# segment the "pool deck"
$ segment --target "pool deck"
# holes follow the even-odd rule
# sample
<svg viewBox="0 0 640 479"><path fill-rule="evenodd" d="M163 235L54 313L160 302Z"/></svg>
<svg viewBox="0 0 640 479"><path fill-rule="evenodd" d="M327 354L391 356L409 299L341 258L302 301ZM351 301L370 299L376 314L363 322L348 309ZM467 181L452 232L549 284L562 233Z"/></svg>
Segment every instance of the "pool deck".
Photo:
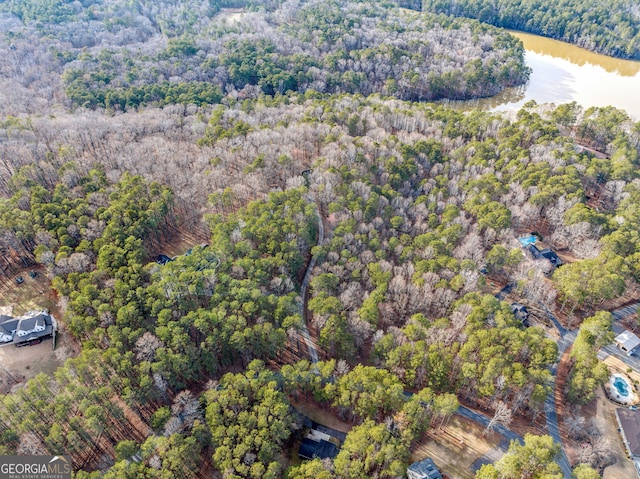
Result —
<svg viewBox="0 0 640 479"><path fill-rule="evenodd" d="M638 403L638 398L631 381L626 375L619 373L613 373L611 376L607 384L607 391L609 398L622 405L630 405ZM617 378L619 378L625 382L629 391L628 395L623 395L614 383Z"/></svg>

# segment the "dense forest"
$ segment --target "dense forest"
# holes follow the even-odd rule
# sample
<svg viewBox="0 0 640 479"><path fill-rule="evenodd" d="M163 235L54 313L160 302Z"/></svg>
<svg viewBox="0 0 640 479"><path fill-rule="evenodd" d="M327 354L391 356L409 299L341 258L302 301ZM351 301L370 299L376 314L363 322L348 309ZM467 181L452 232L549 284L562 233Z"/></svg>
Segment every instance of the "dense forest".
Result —
<svg viewBox="0 0 640 479"><path fill-rule="evenodd" d="M594 0L566 0L559 2L540 0L519 1L515 0L503 0L498 2L486 0L422 0L421 7L424 11L473 18L496 26L528 32L569 42L598 53L621 58L640 59L640 6L636 3L625 0L613 0L606 2Z"/></svg>
<svg viewBox="0 0 640 479"><path fill-rule="evenodd" d="M613 107L584 109L574 103L552 107L527 103L518 113L460 112L423 100L486 96L527 80L521 43L509 35L475 21L403 10L389 4L339 1L282 2L9 0L0 5L0 277L6 284L26 268L40 264L57 296L63 330L81 345L81 352L50 375L40 374L0 398L0 454L70 454L77 478L403 478L415 447L426 432L447 423L462 404L488 414L487 432L517 419L532 423L545 417L545 403L553 393L559 346L542 320L528 328L496 294L495 285L508 285L531 310L557 312L576 331L563 395L577 414L609 376L596 351L612 339L610 306L637 289L640 278L640 177L640 125ZM479 468L476 478L563 477L556 461L561 448L549 436L526 435L497 462ZM296 455L309 421L295 406L308 403L350 426L335 459L302 461ZM600 438L593 432L582 437L592 453L573 465L576 478L594 478L608 462ZM560 268L525 252L516 238L533 232L569 260ZM206 240L164 264L154 261L164 245L187 230Z"/></svg>
<svg viewBox="0 0 640 479"><path fill-rule="evenodd" d="M556 301L577 320L634 285L638 274L630 260L640 246L631 242L636 228L637 160L640 130L622 111L564 106L542 116L532 104L513 117L477 112L467 114L429 105L362 96L312 94L250 99L206 112L178 107L119 115L117 123L97 112L5 122L3 132L5 165L17 165L2 186L2 242L15 258L32 258L46 266L65 305L64 323L83 344L81 356L66 363L52 378L42 375L3 399L3 451L69 451L78 469L111 468L90 477L157 477L159 467L177 477L201 477L216 469L226 477L281 477L288 462L282 458L300 436L302 419L291 413L291 399L314 401L355 424L335 462L292 466L290 478L325 472L332 477L397 477L406 466L412 444L430 424L456 411L458 400L491 410L501 403L513 414L532 418L542 413L558 348L538 327L524 328L507 304L486 293L484 271L515 280L524 299L553 307ZM574 367L567 395L582 404L604 379L594 353L594 333L606 340L611 317L601 315L585 321L585 345L573 348ZM162 267L151 261L154 235L167 234L205 209L210 243ZM570 248L577 259L546 279L549 265L521 254L514 236L533 227L557 248ZM300 284L310 253L319 259L311 279L310 332L317 340L322 362L312 366L302 336ZM606 161L576 150L574 141L564 130L610 155ZM173 150L182 152L187 167L168 158ZM318 215L325 226L325 241L318 246ZM584 272L608 271L584 282ZM166 146L148 149L161 135ZM55 418L72 417L62 426ZM272 421L259 419L268 410Z"/></svg>
<svg viewBox="0 0 640 479"><path fill-rule="evenodd" d="M138 9L131 9L126 2L65 2L49 0L18 0L0 5L8 12L0 15L0 27L5 33L3 73L24 88L41 90L39 101L23 99L16 112L31 111L50 102L120 111L145 105L190 104L201 106L221 102L224 93L237 98L251 98L260 93L272 94L312 89L322 93L381 93L408 100L460 99L494 95L506 87L524 84L530 72L524 64L522 44L506 32L469 20L405 11L389 5L339 1L288 2L279 6L259 5L242 13L215 15L220 6L205 1L136 3Z"/></svg>

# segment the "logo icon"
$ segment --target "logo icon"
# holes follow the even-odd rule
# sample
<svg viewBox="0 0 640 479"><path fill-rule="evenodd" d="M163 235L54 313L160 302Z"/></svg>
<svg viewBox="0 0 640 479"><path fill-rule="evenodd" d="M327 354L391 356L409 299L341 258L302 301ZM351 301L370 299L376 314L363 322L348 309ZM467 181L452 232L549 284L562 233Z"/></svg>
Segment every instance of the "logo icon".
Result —
<svg viewBox="0 0 640 479"><path fill-rule="evenodd" d="M0 456L0 479L71 479L72 470L70 456Z"/></svg>

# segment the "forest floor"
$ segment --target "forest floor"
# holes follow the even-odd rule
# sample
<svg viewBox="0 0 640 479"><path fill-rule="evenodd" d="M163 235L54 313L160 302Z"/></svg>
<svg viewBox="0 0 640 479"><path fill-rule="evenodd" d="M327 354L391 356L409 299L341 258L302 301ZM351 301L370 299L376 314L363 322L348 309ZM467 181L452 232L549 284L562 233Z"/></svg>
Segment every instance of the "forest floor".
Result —
<svg viewBox="0 0 640 479"><path fill-rule="evenodd" d="M490 432L483 436L484 427L466 418L454 415L444 428L434 428L425 433L412 451L411 462L418 461L431 457L441 472L451 479L474 479L475 471L484 463L488 463L501 457L508 446L499 434L495 432Z"/></svg>
<svg viewBox="0 0 640 479"><path fill-rule="evenodd" d="M175 232L168 237L163 237L158 241L146 241L145 244L149 253L149 257L150 261L154 261L157 255L163 254L172 257L183 254L196 245L205 244L209 243L209 236L205 232L200 230L186 231L183 229L173 231Z"/></svg>

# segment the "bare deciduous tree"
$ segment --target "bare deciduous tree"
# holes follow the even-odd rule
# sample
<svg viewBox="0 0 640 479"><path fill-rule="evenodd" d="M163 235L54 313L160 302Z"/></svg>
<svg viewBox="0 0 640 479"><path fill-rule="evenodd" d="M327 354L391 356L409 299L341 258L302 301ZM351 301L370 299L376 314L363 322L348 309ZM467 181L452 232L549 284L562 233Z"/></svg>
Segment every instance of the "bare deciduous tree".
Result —
<svg viewBox="0 0 640 479"><path fill-rule="evenodd" d="M490 431L492 431L499 425L506 427L511 423L512 419L512 411L507 404L501 401L494 404L495 410L494 414L492 418L487 425L483 433L484 436Z"/></svg>

